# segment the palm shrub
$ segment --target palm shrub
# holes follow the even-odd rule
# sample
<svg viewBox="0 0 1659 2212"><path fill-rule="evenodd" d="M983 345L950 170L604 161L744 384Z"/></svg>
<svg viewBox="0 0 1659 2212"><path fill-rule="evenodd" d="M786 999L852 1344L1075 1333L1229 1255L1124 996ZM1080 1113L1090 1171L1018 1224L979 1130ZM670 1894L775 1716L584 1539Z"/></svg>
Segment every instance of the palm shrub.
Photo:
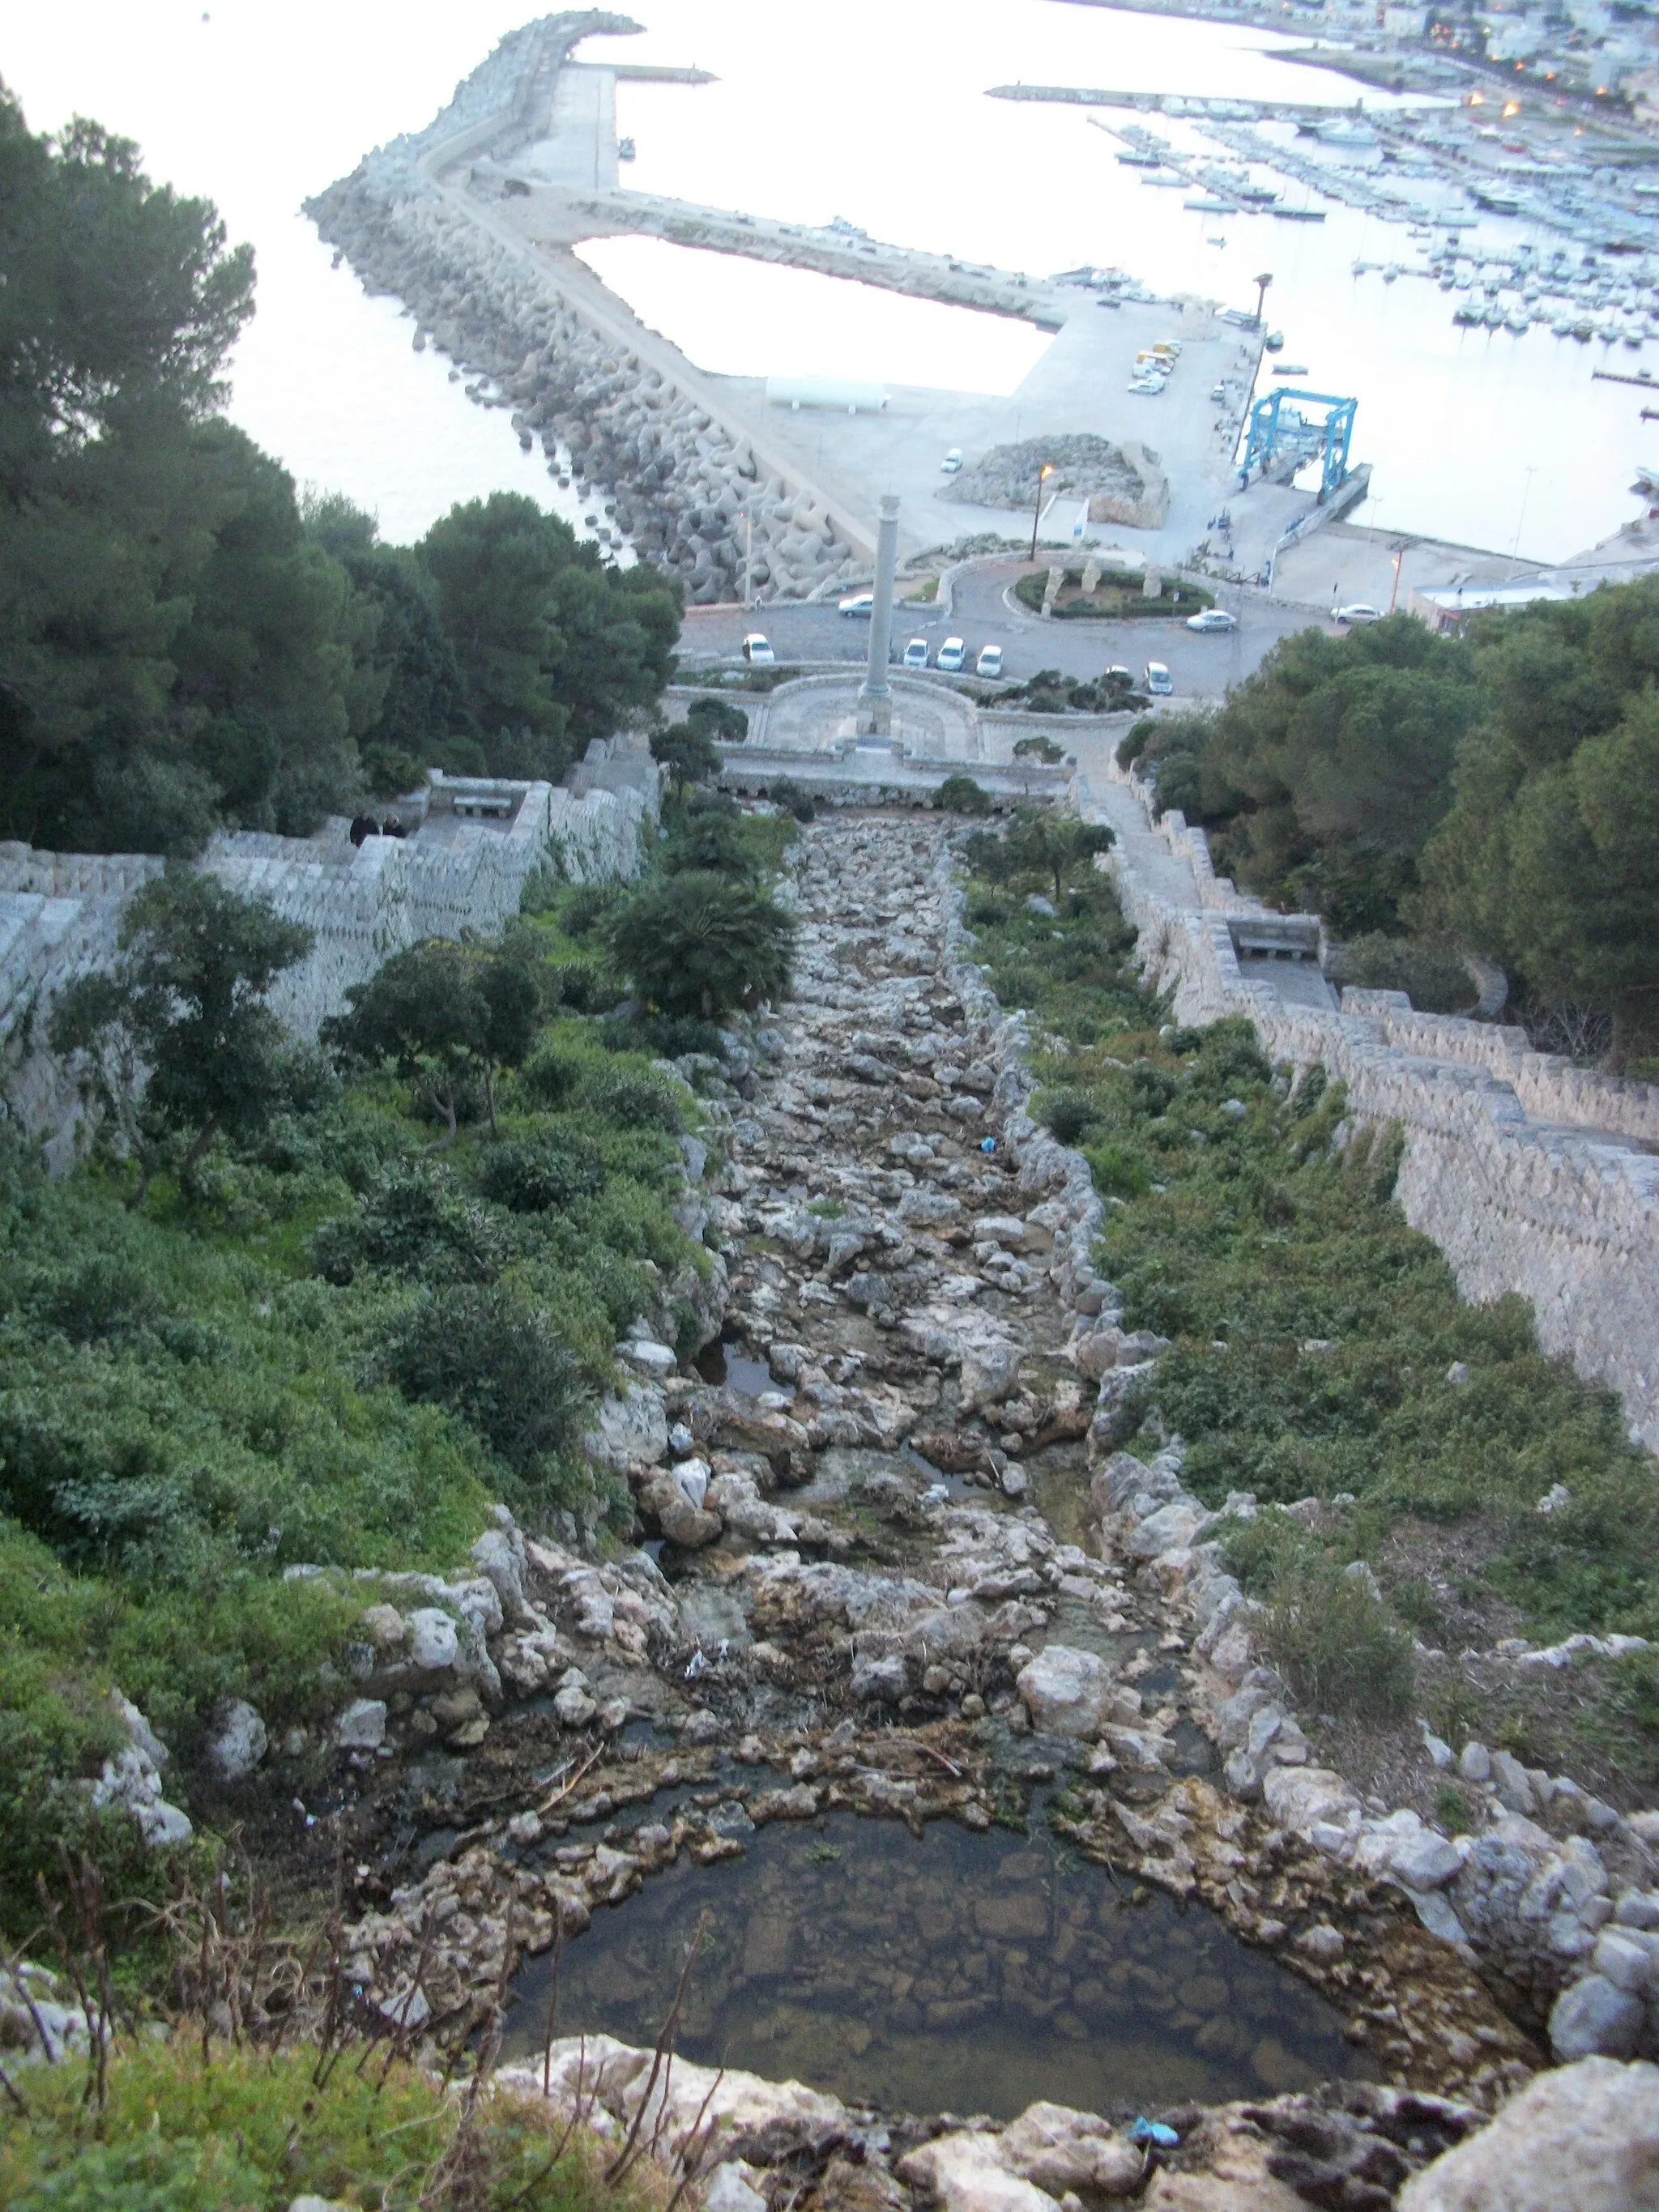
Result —
<svg viewBox="0 0 1659 2212"><path fill-rule="evenodd" d="M611 933L611 954L642 996L663 1012L714 1018L721 1013L781 996L787 986L796 935L794 921L758 884L706 869L649 879L629 898Z"/></svg>

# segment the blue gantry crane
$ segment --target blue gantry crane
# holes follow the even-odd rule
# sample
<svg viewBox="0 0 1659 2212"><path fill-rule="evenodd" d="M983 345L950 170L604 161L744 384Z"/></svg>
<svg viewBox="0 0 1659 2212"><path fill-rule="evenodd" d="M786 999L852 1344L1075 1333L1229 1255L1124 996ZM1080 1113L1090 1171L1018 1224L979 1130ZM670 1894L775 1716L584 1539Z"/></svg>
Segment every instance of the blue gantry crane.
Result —
<svg viewBox="0 0 1659 2212"><path fill-rule="evenodd" d="M1246 447L1240 465L1243 483L1258 468L1264 473L1275 465L1287 477L1316 457L1322 460L1321 504L1346 480L1357 398L1279 386L1255 401L1250 409ZM1310 406L1324 409L1322 417L1315 421L1306 410Z"/></svg>

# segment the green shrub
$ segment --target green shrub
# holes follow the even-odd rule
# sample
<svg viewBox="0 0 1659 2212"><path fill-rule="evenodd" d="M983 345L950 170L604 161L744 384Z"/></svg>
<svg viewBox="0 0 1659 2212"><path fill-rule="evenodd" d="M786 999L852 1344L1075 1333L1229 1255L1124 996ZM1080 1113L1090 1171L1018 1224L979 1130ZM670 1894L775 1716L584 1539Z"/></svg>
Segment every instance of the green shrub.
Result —
<svg viewBox="0 0 1659 2212"><path fill-rule="evenodd" d="M718 742L730 744L744 742L749 733L749 716L743 708L710 697L694 699L688 708L685 720L688 726Z"/></svg>
<svg viewBox="0 0 1659 2212"><path fill-rule="evenodd" d="M992 811L992 798L972 777L964 774L957 774L945 778L934 793L934 805L939 810L971 816L984 817Z"/></svg>
<svg viewBox="0 0 1659 2212"><path fill-rule="evenodd" d="M690 785L704 781L719 773L722 762L716 738L719 733L705 717L663 726L651 733L650 748L653 760L665 766L676 789L682 794Z"/></svg>
<svg viewBox="0 0 1659 2212"><path fill-rule="evenodd" d="M805 786L794 779L782 778L772 784L769 795L774 805L787 811L798 822L807 824L817 818L817 802Z"/></svg>
<svg viewBox="0 0 1659 2212"><path fill-rule="evenodd" d="M397 798L417 790L426 781L422 768L414 756L393 744L371 744L362 748L361 756L365 779L370 793L378 798Z"/></svg>
<svg viewBox="0 0 1659 2212"><path fill-rule="evenodd" d="M572 1441L585 1402L575 1359L532 1303L504 1285L424 1291L392 1321L381 1345L380 1361L386 1374L412 1402L436 1404L464 1418L519 1476L532 1476Z"/></svg>
<svg viewBox="0 0 1659 2212"><path fill-rule="evenodd" d="M1443 1013L1468 1013L1480 994L1456 947L1445 940L1414 939L1375 933L1333 945L1327 974L1337 987L1404 991L1419 1011Z"/></svg>
<svg viewBox="0 0 1659 2212"><path fill-rule="evenodd" d="M1264 1624L1265 1642L1272 1657L1300 1702L1319 1712L1381 1720L1399 1719L1410 1712L1415 1692L1415 1663L1411 1640L1366 1583L1328 1560L1304 1560L1277 1578Z"/></svg>
<svg viewBox="0 0 1659 2212"><path fill-rule="evenodd" d="M647 880L633 893L614 924L611 941L615 956L642 994L665 1013L698 1016L708 1020L733 1008L781 996L787 984L795 938L794 921L757 885L703 871Z"/></svg>
<svg viewBox="0 0 1659 2212"><path fill-rule="evenodd" d="M719 1058L722 1050L722 1032L715 1024L689 1016L639 1016L624 1020L613 1017L601 1024L599 1036L607 1049L616 1052L635 1052L672 1060L697 1054Z"/></svg>
<svg viewBox="0 0 1659 2212"><path fill-rule="evenodd" d="M624 1126L656 1129L678 1136L685 1125L681 1100L684 1095L672 1081L654 1073L601 1063L586 1070L574 1092L574 1103Z"/></svg>
<svg viewBox="0 0 1659 2212"><path fill-rule="evenodd" d="M675 829L660 852L660 866L670 875L703 870L729 875L742 880L752 880L758 875L758 857L739 817L702 812L686 817Z"/></svg>
<svg viewBox="0 0 1659 2212"><path fill-rule="evenodd" d="M609 882L576 884L564 894L559 910L560 927L567 936L580 942L594 933L597 928L611 916L626 895L623 885Z"/></svg>
<svg viewBox="0 0 1659 2212"><path fill-rule="evenodd" d="M605 1174L599 1152L592 1143L568 1131L549 1127L521 1139L507 1139L489 1147L483 1155L478 1173L479 1186L485 1198L517 1213L568 1208L578 1198L591 1195L603 1187Z"/></svg>
<svg viewBox="0 0 1659 2212"><path fill-rule="evenodd" d="M1038 1117L1061 1145L1074 1146L1088 1129L1098 1124L1102 1109L1090 1095L1074 1091L1065 1091L1044 1097L1038 1108Z"/></svg>

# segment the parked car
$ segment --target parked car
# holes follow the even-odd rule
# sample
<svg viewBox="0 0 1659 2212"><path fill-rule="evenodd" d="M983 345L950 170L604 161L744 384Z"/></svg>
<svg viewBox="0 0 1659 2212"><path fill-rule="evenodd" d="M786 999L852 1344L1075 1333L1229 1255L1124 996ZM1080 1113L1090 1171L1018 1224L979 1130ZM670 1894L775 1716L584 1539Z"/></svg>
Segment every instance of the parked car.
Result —
<svg viewBox="0 0 1659 2212"><path fill-rule="evenodd" d="M954 474L960 471L963 465L963 455L960 448L951 447L947 453L940 465L942 472Z"/></svg>
<svg viewBox="0 0 1659 2212"><path fill-rule="evenodd" d="M1142 687L1147 693L1155 696L1168 696L1174 693L1174 681L1167 665L1150 660L1146 665L1143 674Z"/></svg>
<svg viewBox="0 0 1659 2212"><path fill-rule="evenodd" d="M1164 391L1164 380L1160 375L1153 374L1138 377L1128 385L1127 389L1130 393L1149 396L1158 396Z"/></svg>
<svg viewBox="0 0 1659 2212"><path fill-rule="evenodd" d="M1237 619L1233 614L1218 608L1211 608L1199 612L1186 619L1185 627L1190 631L1205 633L1233 631L1237 626Z"/></svg>
<svg viewBox="0 0 1659 2212"><path fill-rule="evenodd" d="M1367 623L1379 621L1383 618L1381 610L1366 603L1352 603L1333 609L1332 619L1345 623Z"/></svg>
<svg viewBox="0 0 1659 2212"><path fill-rule="evenodd" d="M936 658L935 665L941 671L954 672L963 670L966 655L964 642L960 637L951 637L945 640L939 648Z"/></svg>
<svg viewBox="0 0 1659 2212"><path fill-rule="evenodd" d="M988 643L981 650L976 660L975 670L978 677L997 680L1003 674L1003 648L998 644Z"/></svg>
<svg viewBox="0 0 1659 2212"><path fill-rule="evenodd" d="M742 653L744 661L753 666L771 666L775 665L775 655L769 641L763 634L751 632L743 638Z"/></svg>
<svg viewBox="0 0 1659 2212"><path fill-rule="evenodd" d="M871 591L854 594L839 600L839 611L844 617L869 617L873 612L874 595Z"/></svg>
<svg viewBox="0 0 1659 2212"><path fill-rule="evenodd" d="M902 665L908 669L926 669L929 664L929 650L926 639L914 638L907 643L902 658Z"/></svg>

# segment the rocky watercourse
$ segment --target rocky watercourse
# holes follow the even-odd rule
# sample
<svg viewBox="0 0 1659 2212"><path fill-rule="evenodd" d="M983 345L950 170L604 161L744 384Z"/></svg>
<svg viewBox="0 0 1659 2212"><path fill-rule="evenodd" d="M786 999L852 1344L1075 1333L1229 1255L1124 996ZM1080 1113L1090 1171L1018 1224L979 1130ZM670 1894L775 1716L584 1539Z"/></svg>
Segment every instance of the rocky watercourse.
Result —
<svg viewBox="0 0 1659 2212"><path fill-rule="evenodd" d="M562 2036L516 2076L617 2130L647 2115L656 2156L697 2170L716 2212L944 2204L952 2212L1069 2212L1116 2198L1218 2212L1521 2203L1480 2193L1480 2177L1526 2166L1547 2203L1644 2204L1621 2159L1659 2130L1659 2071L1616 2063L1659 2048L1647 1993L1659 1942L1656 1823L1598 1805L1561 1778L1463 1771L1482 1824L1455 1840L1316 1766L1281 1683L1252 1645L1255 1610L1221 1565L1212 1516L1182 1488L1178 1438L1147 1461L1122 1450L1125 1400L1164 1346L1123 1330L1118 1299L1090 1257L1102 1210L1085 1164L1030 1119L1024 1024L1003 1013L969 960L947 829L933 816L857 812L805 828L790 862L801 939L793 996L714 1058L675 1063L701 1093L708 1140L689 1137L683 1219L710 1248L702 1364L683 1365L649 1315L617 1348L626 1382L603 1405L591 1447L630 1487L646 1545L602 1561L569 1524L532 1535L502 1510L455 1577L381 1577L333 1738L337 1797L350 1835L344 1959L357 2002L416 2039L490 2014L517 1963L625 1901L683 1854L703 1865L740 1854L749 1824L815 1821L840 1808L908 1824L1046 1820L1109 1882L1141 1882L1204 1907L1326 1996L1376 2077L1167 2115L1178 2143L1132 2142L1115 2117L1038 2104L1013 2124L864 2112L814 2089L675 2063L669 2078L608 2037ZM228 1711L213 1753L230 1804L276 1797L290 1756L246 1705ZM1035 1942L1001 2000L1043 2018L1066 2002L1073 1967ZM135 1713L125 1792L163 1828L162 1749ZM903 1999L944 2032L971 1987L945 1978Z"/></svg>

